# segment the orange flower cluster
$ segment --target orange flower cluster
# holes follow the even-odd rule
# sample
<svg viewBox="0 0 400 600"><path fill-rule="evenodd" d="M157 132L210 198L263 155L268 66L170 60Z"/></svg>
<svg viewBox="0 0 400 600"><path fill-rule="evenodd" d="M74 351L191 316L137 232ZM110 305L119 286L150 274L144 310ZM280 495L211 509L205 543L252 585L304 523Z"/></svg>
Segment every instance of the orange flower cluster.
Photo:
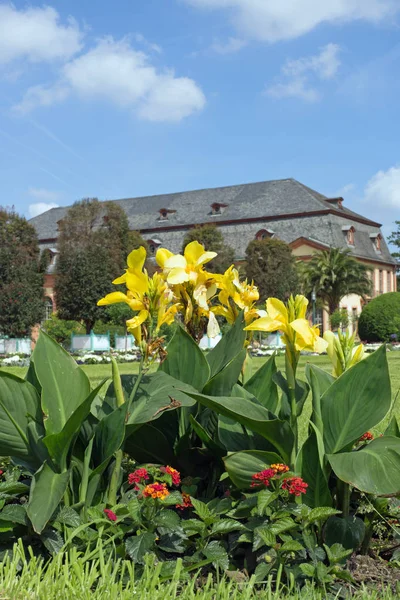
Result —
<svg viewBox="0 0 400 600"><path fill-rule="evenodd" d="M180 472L170 466L165 466L167 467L161 467L160 470L162 472L171 475L173 485L179 485L181 481Z"/></svg>
<svg viewBox="0 0 400 600"><path fill-rule="evenodd" d="M177 509L182 510L193 507L190 496L188 493L182 492L182 497L183 501L182 504L177 504L176 507Z"/></svg>
<svg viewBox="0 0 400 600"><path fill-rule="evenodd" d="M368 441L370 441L374 439L374 435L369 431L365 433L360 437L359 442Z"/></svg>
<svg viewBox="0 0 400 600"><path fill-rule="evenodd" d="M286 465L281 463L271 464L271 469L273 469L275 470L277 474L285 473L289 471L289 467Z"/></svg>
<svg viewBox="0 0 400 600"><path fill-rule="evenodd" d="M154 482L154 483L148 485L144 488L143 493L143 497L151 497L154 499L158 499L163 500L170 494L165 483Z"/></svg>

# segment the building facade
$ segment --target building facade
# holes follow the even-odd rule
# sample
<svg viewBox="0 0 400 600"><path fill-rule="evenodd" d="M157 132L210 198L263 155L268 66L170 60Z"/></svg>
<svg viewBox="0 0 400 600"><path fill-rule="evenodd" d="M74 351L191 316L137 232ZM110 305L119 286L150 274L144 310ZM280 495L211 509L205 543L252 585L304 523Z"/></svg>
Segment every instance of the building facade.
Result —
<svg viewBox="0 0 400 600"><path fill-rule="evenodd" d="M150 252L154 254L160 246L166 247L175 253L180 252L185 234L190 228L213 222L221 231L227 244L234 248L236 262L244 261L246 248L250 241L256 238L275 237L288 243L297 259L309 260L315 252L333 247L348 249L355 258L368 266L371 273L373 288L372 296L396 290L396 263L389 251L380 229L380 224L352 211L345 206L343 198L329 198L293 179L286 179L224 187L144 197L115 200L126 212L131 230L139 231L149 244ZM41 249L50 252L51 262L46 276L45 293L50 308L50 301L55 309L54 288L54 275L57 264L57 246L58 224L66 214L68 207L58 207L50 210L30 220L37 230ZM348 310L351 320L361 312L361 299L353 295L343 299L340 305ZM324 327L328 325L325 314Z"/></svg>

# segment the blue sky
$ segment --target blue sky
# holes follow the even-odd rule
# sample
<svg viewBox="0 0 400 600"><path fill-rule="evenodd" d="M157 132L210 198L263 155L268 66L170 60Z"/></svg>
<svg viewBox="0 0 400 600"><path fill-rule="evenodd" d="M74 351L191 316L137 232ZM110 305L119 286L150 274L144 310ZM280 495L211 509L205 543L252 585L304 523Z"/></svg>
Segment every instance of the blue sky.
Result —
<svg viewBox="0 0 400 600"><path fill-rule="evenodd" d="M54 205L67 205L82 197L119 198L290 177L295 178L327 195L343 195L347 206L383 223L386 234L393 229L393 221L400 218L400 0L213 0L64 0L45 5L38 2L0 2L0 167L1 205L12 205L28 217Z"/></svg>

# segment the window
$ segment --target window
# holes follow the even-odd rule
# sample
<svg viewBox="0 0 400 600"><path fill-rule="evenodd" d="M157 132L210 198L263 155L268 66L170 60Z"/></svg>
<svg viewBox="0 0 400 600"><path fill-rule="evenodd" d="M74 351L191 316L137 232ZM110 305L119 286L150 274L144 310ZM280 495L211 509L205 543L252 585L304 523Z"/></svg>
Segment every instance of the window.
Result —
<svg viewBox="0 0 400 600"><path fill-rule="evenodd" d="M369 236L372 241L374 245L374 248L377 253L381 253L381 247L382 235L379 233L381 232L375 233L376 232L372 233Z"/></svg>
<svg viewBox="0 0 400 600"><path fill-rule="evenodd" d="M262 240L264 239L273 237L274 233L273 231L266 229L262 229L257 232L255 238L258 240Z"/></svg>
<svg viewBox="0 0 400 600"><path fill-rule="evenodd" d="M346 236L346 241L347 245L354 246L355 244L354 238L355 230L354 226L351 226L347 225L342 227L343 232Z"/></svg>
<svg viewBox="0 0 400 600"><path fill-rule="evenodd" d="M154 256L156 252L160 246L162 242L158 239L151 239L147 240L148 244L149 252L150 255Z"/></svg>
<svg viewBox="0 0 400 600"><path fill-rule="evenodd" d="M391 292L392 290L392 275L391 271L387 271L387 292Z"/></svg>
<svg viewBox="0 0 400 600"><path fill-rule="evenodd" d="M169 216L169 214L172 214L176 212L177 211L165 208L161 208L159 211L159 220L168 220Z"/></svg>
<svg viewBox="0 0 400 600"><path fill-rule="evenodd" d="M51 299L52 298L46 297L44 301L45 314L44 319L44 320L48 320L51 316L53 313L53 303Z"/></svg>
<svg viewBox="0 0 400 600"><path fill-rule="evenodd" d="M383 270L379 270L379 293L382 294L383 292Z"/></svg>
<svg viewBox="0 0 400 600"><path fill-rule="evenodd" d="M228 204L218 203L213 203L211 206L211 215L221 215L224 211Z"/></svg>

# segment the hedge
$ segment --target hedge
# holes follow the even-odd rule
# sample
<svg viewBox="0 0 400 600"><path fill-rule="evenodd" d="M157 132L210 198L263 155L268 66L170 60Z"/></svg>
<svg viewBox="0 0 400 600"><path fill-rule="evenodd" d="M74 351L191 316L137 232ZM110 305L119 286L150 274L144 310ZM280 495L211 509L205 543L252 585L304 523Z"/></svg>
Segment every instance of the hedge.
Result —
<svg viewBox="0 0 400 600"><path fill-rule="evenodd" d="M359 318L358 329L359 336L362 341L371 342L376 342L395 341L400 339L400 292L391 292L380 295L367 304L364 308Z"/></svg>

